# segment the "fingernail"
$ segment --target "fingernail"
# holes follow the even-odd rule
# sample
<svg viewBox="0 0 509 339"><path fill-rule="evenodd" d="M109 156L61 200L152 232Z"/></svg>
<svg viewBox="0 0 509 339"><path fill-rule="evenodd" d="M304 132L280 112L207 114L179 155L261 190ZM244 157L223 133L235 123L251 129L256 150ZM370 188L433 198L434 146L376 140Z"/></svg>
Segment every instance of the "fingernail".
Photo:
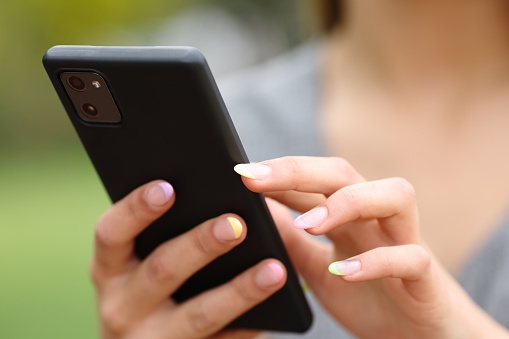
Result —
<svg viewBox="0 0 509 339"><path fill-rule="evenodd" d="M345 261L340 261L334 262L329 265L329 272L335 275L338 275L342 276L347 275L352 275L360 271L361 267L361 265L360 261L356 260L343 260Z"/></svg>
<svg viewBox="0 0 509 339"><path fill-rule="evenodd" d="M255 280L257 284L260 288L265 289L269 288L279 283L282 279L284 275L284 271L280 265L273 263L269 263L260 269L256 275Z"/></svg>
<svg viewBox="0 0 509 339"><path fill-rule="evenodd" d="M309 286L306 282L302 282L301 284L301 288L304 294L305 292L305 294L308 293L310 291L310 287Z"/></svg>
<svg viewBox="0 0 509 339"><path fill-rule="evenodd" d="M240 221L233 217L228 217L222 220L216 224L213 231L214 235L218 240L225 241L232 241L237 239L241 236L243 227Z"/></svg>
<svg viewBox="0 0 509 339"><path fill-rule="evenodd" d="M234 167L234 171L243 176L252 179L262 180L268 178L271 173L271 168L268 166L260 164L238 164Z"/></svg>
<svg viewBox="0 0 509 339"><path fill-rule="evenodd" d="M328 217L328 212L326 207L320 207L313 209L302 215L298 217L294 220L293 224L295 228L303 229L307 229L317 227L321 225Z"/></svg>
<svg viewBox="0 0 509 339"><path fill-rule="evenodd" d="M174 193L174 189L169 183L165 182L161 182L156 185L152 187L148 193L147 198L148 203L154 206L158 207L163 205L170 200Z"/></svg>

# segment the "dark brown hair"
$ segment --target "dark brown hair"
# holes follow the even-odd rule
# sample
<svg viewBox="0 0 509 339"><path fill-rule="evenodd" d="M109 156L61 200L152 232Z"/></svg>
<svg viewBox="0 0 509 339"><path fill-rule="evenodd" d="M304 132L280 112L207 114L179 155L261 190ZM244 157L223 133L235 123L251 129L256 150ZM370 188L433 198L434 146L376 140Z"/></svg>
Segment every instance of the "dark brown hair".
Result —
<svg viewBox="0 0 509 339"><path fill-rule="evenodd" d="M325 33L329 32L341 22L341 5L340 0L311 0L313 6L316 14L317 22L318 29Z"/></svg>

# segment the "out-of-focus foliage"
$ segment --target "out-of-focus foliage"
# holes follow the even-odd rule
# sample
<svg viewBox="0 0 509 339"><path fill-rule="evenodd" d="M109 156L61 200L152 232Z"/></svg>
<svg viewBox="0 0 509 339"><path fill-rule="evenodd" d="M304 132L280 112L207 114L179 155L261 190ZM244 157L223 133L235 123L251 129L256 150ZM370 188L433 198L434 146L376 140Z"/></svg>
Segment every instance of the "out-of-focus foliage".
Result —
<svg viewBox="0 0 509 339"><path fill-rule="evenodd" d="M71 0L0 0L0 338L16 339L21 338L92 338L96 336L96 315L93 289L88 276L88 265L91 256L94 222L109 205L109 201L67 118L43 68L41 60L44 52L55 44L88 44L92 45L157 44L158 41L149 38L153 32L160 32L162 23L192 6L217 6L239 17L242 22L249 23L255 21L262 25L279 25L286 37L287 47L297 44L302 33L296 24L298 17L296 2L292 0L99 0L75 1ZM222 41L218 36L218 49L229 41Z"/></svg>
<svg viewBox="0 0 509 339"><path fill-rule="evenodd" d="M94 292L88 276L88 267L92 252L93 227L96 219L110 204L86 156L81 152L49 152L39 155L18 154L0 157L0 250L0 338L11 339L62 339L66 338L79 339L96 338L98 332L96 322L97 317Z"/></svg>
<svg viewBox="0 0 509 339"><path fill-rule="evenodd" d="M36 149L61 140L61 136L71 132L61 112L56 113L58 106L55 95L44 73L41 63L43 52L55 44L104 44L105 37L111 36L113 32L137 25L150 20L156 21L169 14L194 1L174 0L169 1L159 0L146 0L142 1L130 0L92 0L82 1L52 0L46 1L38 0L6 1L1 2L0 17L0 150Z"/></svg>
<svg viewBox="0 0 509 339"><path fill-rule="evenodd" d="M71 1L67 0L33 0L11 1L4 0L0 7L0 150L4 155L6 151L33 150L38 151L39 148L60 147L68 140L74 141L71 130L41 65L41 59L45 50L56 44L87 44L91 45L144 43L138 39L126 37L126 31L133 35L140 34L156 26L161 21L188 7L201 5L220 6L248 21L254 17L281 25L286 33L290 44L295 44L301 33L295 24L298 18L296 1L242 0L105 0Z"/></svg>

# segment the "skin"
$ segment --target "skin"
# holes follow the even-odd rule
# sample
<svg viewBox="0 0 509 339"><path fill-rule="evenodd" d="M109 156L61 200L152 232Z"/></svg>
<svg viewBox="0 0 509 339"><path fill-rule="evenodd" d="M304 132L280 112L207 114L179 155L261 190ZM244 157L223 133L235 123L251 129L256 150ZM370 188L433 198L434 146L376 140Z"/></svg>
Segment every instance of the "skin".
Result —
<svg viewBox="0 0 509 339"><path fill-rule="evenodd" d="M419 221L414 189L408 181L400 178L392 178L367 182L345 159L333 158L286 157L262 163L271 168L271 175L264 179L243 178L245 185L254 192L263 192L279 202L271 202L270 206L293 262L320 302L335 319L351 332L361 338L508 338L509 334L476 306L430 252L419 234ZM302 212L318 207L324 207L329 211L326 220L317 226L306 230L311 235L326 235L331 241L330 245L313 239L303 232L291 228L292 220L284 205ZM332 261L345 259L358 260L361 264L361 270L355 274L336 277L326 270Z"/></svg>
<svg viewBox="0 0 509 339"><path fill-rule="evenodd" d="M137 189L106 211L97 222L95 240L95 252L91 267L91 275L97 291L102 338L203 338L212 336L216 338L252 338L258 333L246 331L220 331L223 327L243 313L268 297L283 286L286 280L286 271L281 263L272 259L262 261L227 283L204 293L178 305L167 298L190 276L217 257L229 251L245 239L247 227L238 215L228 214L206 221L184 234L161 245L141 263L133 253L134 239L143 229L171 208L176 199L174 195L167 201L158 185L160 181L147 184ZM220 239L217 235L229 235L225 232L218 232L216 227L224 225L228 217L236 217L244 227L238 239L233 239L233 230L229 239ZM268 264L278 265L284 272L279 280L267 272Z"/></svg>
<svg viewBox="0 0 509 339"><path fill-rule="evenodd" d="M464 1L460 5L452 1L387 1L344 0L346 22L326 39L322 63L322 81L323 95L318 116L324 141L331 155L340 155L350 162L338 157L324 158L290 157L263 162L270 168L270 175L263 179L243 178L245 185L254 192L266 192L272 212L294 264L327 311L351 332L362 338L508 338L508 333L473 303L451 276L493 228L509 201L509 158L500 156L509 142L507 108L509 89L509 32L506 1ZM97 224L95 252L91 272L97 291L103 338L233 338L254 337L257 333L220 331L227 323L280 288L285 278L265 288L257 285L256 275L267 263L262 262L229 283L181 305L176 305L166 298L176 287L211 260L234 247L244 239L248 225L244 225L240 239L223 242L214 237L213 229L225 216L205 222L187 233L164 244L142 263L132 253L134 237L170 207L176 198L154 204L147 201L147 191L158 183L150 183L133 192L106 212ZM303 213L317 206L326 207L327 219L317 227L303 231L294 229L287 206ZM334 276L326 270L330 263L346 259L359 260L362 270L350 275ZM236 301L233 306L223 309L212 308L214 301L226 297ZM328 245L315 241L312 236L324 234L332 241ZM174 261L176 256L187 260Z"/></svg>
<svg viewBox="0 0 509 339"><path fill-rule="evenodd" d="M256 192L266 192L270 208L294 264L327 311L349 331L361 338L508 338L509 334L473 303L427 248L419 234L419 221L414 189L408 181L398 177L368 182L343 158L287 157L264 162L270 174L261 179L242 178L246 187ZM226 241L217 239L213 228L227 217L241 218L230 214L207 221L186 233L163 244L141 263L133 254L133 238L174 203L175 195L168 202L149 193L159 182L152 182L136 190L111 208L99 219L96 230L96 250L91 271L97 289L103 338L230 338L255 337L255 332L220 332L221 328L246 310L265 299L284 284L284 279L260 286L257 274L268 262L280 264L272 260L262 262L225 285L202 294L178 306L167 298L182 282L208 262L231 249L245 238L245 226L239 239ZM288 207L304 212L320 206L328 211L326 219L305 232L294 229ZM332 261L347 259L360 261L361 271L339 277L328 273L327 268ZM331 241L330 245L316 240L309 236L325 234Z"/></svg>
<svg viewBox="0 0 509 339"><path fill-rule="evenodd" d="M405 177L414 186L419 203L422 236L449 272L457 274L474 252L491 236L506 214L509 203L509 158L502 156L509 142L507 106L509 102L509 4L506 0L470 1L392 1L344 0L346 21L329 35L323 45L321 65L321 99L318 115L323 141L330 155L344 157L370 181L395 176Z"/></svg>

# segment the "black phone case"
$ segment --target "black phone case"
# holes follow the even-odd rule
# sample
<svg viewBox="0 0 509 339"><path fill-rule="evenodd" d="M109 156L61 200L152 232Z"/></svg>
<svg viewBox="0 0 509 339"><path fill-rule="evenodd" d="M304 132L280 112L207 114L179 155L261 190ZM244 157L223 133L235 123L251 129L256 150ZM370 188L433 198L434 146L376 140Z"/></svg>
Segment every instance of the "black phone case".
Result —
<svg viewBox="0 0 509 339"><path fill-rule="evenodd" d="M210 218L229 212L236 213L244 218L248 226L247 238L242 244L205 267L188 280L172 297L179 302L228 281L246 269L266 258L278 258L288 270L288 281L281 290L234 321L231 327L281 331L304 332L311 326L312 316L298 280L262 195L251 192L244 186L239 175L233 171L234 165L248 161L204 57L198 50L188 47L121 47L55 46L45 53L43 63L69 117L113 202L119 200L135 188L154 179L165 179L173 185L177 196L176 203L168 212L136 238L136 254L143 259L161 243L184 232ZM94 72L102 76L106 82L122 116L121 124L102 124L86 122L79 118L60 79L61 72Z"/></svg>

